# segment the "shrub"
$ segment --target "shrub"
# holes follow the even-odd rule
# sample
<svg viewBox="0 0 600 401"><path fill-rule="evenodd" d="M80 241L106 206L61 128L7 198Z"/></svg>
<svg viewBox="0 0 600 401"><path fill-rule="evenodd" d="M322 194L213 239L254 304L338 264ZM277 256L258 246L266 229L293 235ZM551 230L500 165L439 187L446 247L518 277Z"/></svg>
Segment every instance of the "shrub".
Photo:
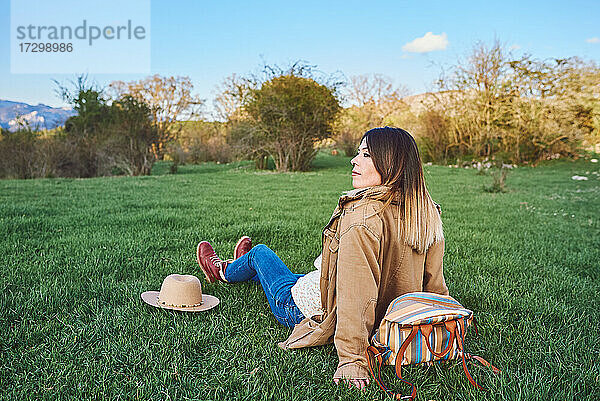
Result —
<svg viewBox="0 0 600 401"><path fill-rule="evenodd" d="M133 175L149 175L156 156L151 150L161 138L156 127L152 122L151 111L147 105L130 96L125 96L111 103L102 96L102 92L86 84L81 76L73 93L63 88L63 97L72 104L79 114L68 119L63 130L59 129L52 132L35 132L25 127L13 133L2 130L0 134L0 177L23 178L46 177L92 177L102 175L124 174Z"/></svg>
<svg viewBox="0 0 600 401"><path fill-rule="evenodd" d="M501 153L508 155L512 163L536 162L557 154L563 156L576 157L585 143L594 143L597 139L599 130L600 90L597 83L600 78L600 69L593 63L585 63L576 58L542 61L534 60L527 56L513 61L500 44L496 41L491 47L477 44L468 60L457 65L451 75L438 81L439 92L431 97L435 100L429 110L420 116L421 126L419 134L432 160L466 156L482 158Z"/></svg>
<svg viewBox="0 0 600 401"><path fill-rule="evenodd" d="M337 147L344 151L347 156L354 156L359 145L360 139L365 132L373 128L387 125L407 127L406 122L406 116L410 113L407 104L403 102L402 97L407 93L407 89L401 86L396 88L392 82L391 78L378 74L372 75L361 75L351 77L345 90L344 97L351 105L340 112L334 124L334 136Z"/></svg>
<svg viewBox="0 0 600 401"><path fill-rule="evenodd" d="M484 191L492 193L503 193L508 192L506 185L506 179L508 174L508 170L503 167L497 168L499 167L492 167L490 173L492 180L492 184L489 186L484 186Z"/></svg>
<svg viewBox="0 0 600 401"><path fill-rule="evenodd" d="M126 95L111 105L111 121L105 128L108 132L102 136L106 138L100 151L103 162L103 166L111 168L115 167L125 172L129 175L150 175L151 169L156 159L156 155L153 151L153 146L161 142L162 138L157 127L152 123L151 110L146 104L130 96Z"/></svg>
<svg viewBox="0 0 600 401"><path fill-rule="evenodd" d="M265 78L253 78L237 79L236 77L226 80L223 92L218 98L219 111L227 113L228 142L237 154L254 159L258 167L266 167L268 157L272 157L277 171L307 171L317 151L316 144L323 139L331 137L333 123L340 108L337 96L337 89L339 82L318 83L309 66L297 63L285 71L275 67L265 66Z"/></svg>
<svg viewBox="0 0 600 401"><path fill-rule="evenodd" d="M357 133L346 130L340 130L336 136L336 147L343 151L345 155L349 157L353 157L356 153L359 143L358 145Z"/></svg>
<svg viewBox="0 0 600 401"><path fill-rule="evenodd" d="M152 119L152 111L148 105L131 95L124 95L111 103L104 95L102 91L87 83L84 77L79 77L74 89L60 88L64 100L72 104L78 114L68 119L65 125L64 136L57 141L59 155L62 149L68 150L57 162L57 171L60 176L91 177L101 175L111 175L116 172L131 175L149 175L156 158L155 149L162 143L163 137Z"/></svg>
<svg viewBox="0 0 600 401"><path fill-rule="evenodd" d="M83 138L70 138L58 131L53 135L43 132L33 132L27 128L11 133L4 130L0 136L0 178L17 178L22 179L52 177L87 177L94 176L97 171L96 148Z"/></svg>
<svg viewBox="0 0 600 401"><path fill-rule="evenodd" d="M195 121L188 121L181 124L180 133L178 139L170 144L167 148L167 156L170 160L177 161L178 164L197 163L212 161L223 163L227 163L233 160L235 155L231 145L227 141L227 130L224 123L217 122Z"/></svg>
<svg viewBox="0 0 600 401"><path fill-rule="evenodd" d="M450 131L449 120L441 111L434 109L429 109L419 115L418 120L419 127L418 131L420 135L416 138L424 161L430 161L438 163L445 163L449 157L455 156L451 148L451 140L448 134Z"/></svg>
<svg viewBox="0 0 600 401"><path fill-rule="evenodd" d="M259 147L272 156L278 171L307 171L316 153L314 143L331 136L331 127L334 119L339 110L339 104L331 90L310 78L296 76L291 73L273 78L262 85L260 89L252 90L244 105L246 112L250 115L252 123L251 135L260 143Z"/></svg>
<svg viewBox="0 0 600 401"><path fill-rule="evenodd" d="M36 134L28 128L24 128L12 133L7 130L0 130L0 177L5 178L33 178L37 176L38 164L39 162L34 155L37 153L36 140Z"/></svg>

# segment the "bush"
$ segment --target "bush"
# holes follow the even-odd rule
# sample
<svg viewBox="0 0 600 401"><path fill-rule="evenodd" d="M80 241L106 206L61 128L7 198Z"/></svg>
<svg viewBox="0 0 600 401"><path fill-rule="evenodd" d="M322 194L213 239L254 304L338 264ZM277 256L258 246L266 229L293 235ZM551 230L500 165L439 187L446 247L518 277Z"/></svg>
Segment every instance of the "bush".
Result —
<svg viewBox="0 0 600 401"><path fill-rule="evenodd" d="M49 135L43 132L37 133L27 129L22 129L16 132L3 131L0 136L0 178L17 178L21 179L34 178L55 177L59 176L66 177L87 177L95 175L97 169L95 159L89 155L90 149L83 140L75 138L67 138L59 132L55 135Z"/></svg>
<svg viewBox="0 0 600 401"><path fill-rule="evenodd" d="M334 136L337 147L343 151L346 156L355 156L360 139L365 132L373 128L387 125L407 127L406 120L410 113L408 106L401 98L407 93L407 89L401 86L396 88L392 82L391 78L377 74L372 75L361 75L351 77L345 91L345 99L353 105L341 111L336 119L334 126Z"/></svg>
<svg viewBox="0 0 600 401"><path fill-rule="evenodd" d="M100 154L103 161L103 166L111 168L117 168L129 175L150 175L151 169L156 159L156 155L153 151L153 145L161 143L162 138L157 127L152 122L151 110L146 104L130 96L126 95L111 105L111 121L105 128L108 132L101 136L105 138Z"/></svg>
<svg viewBox="0 0 600 401"><path fill-rule="evenodd" d="M316 154L314 143L331 136L331 127L334 119L339 110L339 105L337 100L330 89L317 83L313 79L289 74L273 78L262 85L260 89L252 90L243 106L251 119L251 131L246 132L259 142L260 148L273 157L277 171L305 171L309 169L310 165Z"/></svg>
<svg viewBox="0 0 600 401"><path fill-rule="evenodd" d="M418 134L431 160L439 161L452 157L468 157L482 158L504 153L512 163L537 162L555 155L577 157L584 144L597 142L600 112L600 90L597 83L600 78L600 69L593 63L584 63L576 58L539 61L526 57L516 60L511 60L501 45L497 42L490 47L480 44L476 45L468 61L458 64L450 76L439 80L439 93L431 96L434 101L429 110L420 115L420 128Z"/></svg>
<svg viewBox="0 0 600 401"><path fill-rule="evenodd" d="M228 142L239 156L254 158L257 167L268 167L266 162L271 156L278 171L307 171L317 152L316 143L332 136L333 123L340 108L336 93L339 82L330 82L318 83L311 71L311 67L296 62L287 72L276 67L264 66L265 78L249 78L239 79L235 77L226 80L223 92L218 98L218 107L227 117Z"/></svg>
<svg viewBox="0 0 600 401"><path fill-rule="evenodd" d="M58 173L62 176L91 177L101 175L111 175L116 173L132 175L149 175L156 158L156 150L162 143L163 139L159 129L152 119L152 111L148 105L131 95L125 95L111 102L103 96L102 91L86 83L84 77L79 77L74 90L70 91L61 86L62 97L73 105L78 114L68 119L65 125L64 137L57 142L59 154L62 147L73 152L65 155L58 163Z"/></svg>
<svg viewBox="0 0 600 401"><path fill-rule="evenodd" d="M438 110L433 109L429 109L418 116L419 134L417 140L422 157L424 161L431 161L437 163L445 163L449 158L456 155L452 152L451 141L448 135L450 130L448 118L443 113Z"/></svg>
<svg viewBox="0 0 600 401"><path fill-rule="evenodd" d="M13 133L3 130L0 134L0 177L24 178L47 177L93 177L103 175L123 174L134 175L149 175L156 156L151 150L159 141L158 130L152 122L150 107L130 96L125 96L109 104L100 91L86 85L81 77L73 93L63 88L64 98L73 104L79 114L68 119L63 130L36 133L27 127Z"/></svg>
<svg viewBox="0 0 600 401"><path fill-rule="evenodd" d="M506 179L508 174L508 170L503 167L493 167L490 172L492 179L492 184L489 186L484 186L484 191L492 193L504 193L508 192L506 185Z"/></svg>
<svg viewBox="0 0 600 401"><path fill-rule="evenodd" d="M349 157L353 157L357 152L358 144L357 134L346 130L338 131L336 138L335 146L344 152L345 156Z"/></svg>
<svg viewBox="0 0 600 401"><path fill-rule="evenodd" d="M222 163L227 163L232 161L235 157L235 152L231 145L227 142L227 129L224 123L217 122L195 121L188 121L181 124L180 134L177 140L171 143L167 148L167 158L178 164L194 163L194 164L211 161Z"/></svg>
<svg viewBox="0 0 600 401"><path fill-rule="evenodd" d="M0 130L0 177L5 178L33 178L37 176L39 162L35 156L37 152L36 134L28 128L24 128L12 133L6 130Z"/></svg>

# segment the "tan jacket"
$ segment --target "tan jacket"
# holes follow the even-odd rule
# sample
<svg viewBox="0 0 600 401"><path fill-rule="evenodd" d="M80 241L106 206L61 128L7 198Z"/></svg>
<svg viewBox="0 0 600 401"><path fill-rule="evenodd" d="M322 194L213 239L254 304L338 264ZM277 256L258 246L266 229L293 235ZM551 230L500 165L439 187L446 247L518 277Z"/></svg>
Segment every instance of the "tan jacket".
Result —
<svg viewBox="0 0 600 401"><path fill-rule="evenodd" d="M321 345L334 342L339 358L338 367L333 377L365 378L369 377L365 353L371 335L378 326L388 306L394 298L408 292L425 291L447 295L448 291L443 275L444 240L434 243L425 254L419 254L398 238L398 206L393 204L381 211L384 202L372 198L373 194L379 193L386 188L380 186L351 191L342 196L329 222L323 230L323 246L320 285L322 306L325 311L323 315L306 318L294 327L293 331L287 340L278 345L284 349L290 349Z"/></svg>

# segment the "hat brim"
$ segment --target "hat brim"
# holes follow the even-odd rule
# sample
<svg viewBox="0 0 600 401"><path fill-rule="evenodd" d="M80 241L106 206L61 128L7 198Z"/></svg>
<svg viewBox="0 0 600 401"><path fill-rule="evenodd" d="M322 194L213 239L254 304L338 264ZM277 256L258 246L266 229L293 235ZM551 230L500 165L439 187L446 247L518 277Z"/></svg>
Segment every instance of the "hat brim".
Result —
<svg viewBox="0 0 600 401"><path fill-rule="evenodd" d="M202 304L197 306L187 307L181 307L162 305L158 304L158 299L159 291L147 291L141 294L141 299L146 303L152 306L164 309L191 312L199 312L208 310L213 308L219 304L220 300L213 296L206 294L202 294Z"/></svg>

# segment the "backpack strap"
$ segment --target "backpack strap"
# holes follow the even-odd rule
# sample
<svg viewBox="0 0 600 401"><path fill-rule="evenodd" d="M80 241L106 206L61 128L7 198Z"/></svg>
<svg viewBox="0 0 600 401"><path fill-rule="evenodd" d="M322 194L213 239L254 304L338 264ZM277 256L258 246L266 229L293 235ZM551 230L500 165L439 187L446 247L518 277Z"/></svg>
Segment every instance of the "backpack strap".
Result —
<svg viewBox="0 0 600 401"><path fill-rule="evenodd" d="M371 375L378 384L381 389L389 395L393 397L396 395L386 387L381 377L381 373L383 361L382 354L386 351L381 351L377 348L373 346L368 346L366 352L368 368ZM376 358L378 362L378 368L377 377L374 373L372 363L374 358Z"/></svg>
<svg viewBox="0 0 600 401"><path fill-rule="evenodd" d="M468 370L466 364L466 359L473 359L492 369L494 373L499 374L501 371L481 357L469 354L465 352L464 347L464 342L466 330L464 318L462 318L457 320L458 324L457 329L461 328L460 329L460 333L456 337L458 341L458 345L461 352L462 360L462 364L465 372L471 384L478 388L482 390L487 391L487 389L481 386L475 382Z"/></svg>
<svg viewBox="0 0 600 401"><path fill-rule="evenodd" d="M501 373L501 370L494 366L483 358L476 355L466 354L466 358L473 359L479 362L483 365L489 368L491 368L494 373L497 374Z"/></svg>
<svg viewBox="0 0 600 401"><path fill-rule="evenodd" d="M465 333L466 329L465 327L464 318L462 318L457 320L458 324L456 330L458 331L456 336L459 349L465 374L472 385L482 390L488 391L487 390L475 382L475 381L469 372L466 363L465 353L464 346Z"/></svg>
<svg viewBox="0 0 600 401"><path fill-rule="evenodd" d="M402 381L407 384L411 386L412 391L410 396L402 397L398 393L397 399L409 398L412 401L416 396L416 387L410 382L402 378L401 373L401 366L404 355L409 345L416 336L419 331L419 326L413 326L410 335L406 338L396 356L395 367L396 372L396 376ZM398 398L399 395L401 398Z"/></svg>
<svg viewBox="0 0 600 401"><path fill-rule="evenodd" d="M479 362L483 365L489 368L491 368L494 373L497 374L501 373L501 370L496 367L487 361L483 358L476 355L468 354L466 354L466 358L473 359ZM477 336L478 332L476 324L475 316L473 316L472 324L475 330L475 333Z"/></svg>
<svg viewBox="0 0 600 401"><path fill-rule="evenodd" d="M404 341L399 351L396 356L396 375L401 381L411 386L412 391L410 396L404 396L400 393L395 393L387 388L387 387L383 382L381 375L383 360L382 354L386 353L373 346L369 346L366 351L368 368L372 376L382 390L392 397L397 400L408 399L412 401L416 396L416 387L411 383L401 377L401 365L404 355L408 346L417 334L419 327L417 326L413 326L410 334ZM374 358L376 358L378 362L378 372L377 377L374 373L372 363Z"/></svg>

